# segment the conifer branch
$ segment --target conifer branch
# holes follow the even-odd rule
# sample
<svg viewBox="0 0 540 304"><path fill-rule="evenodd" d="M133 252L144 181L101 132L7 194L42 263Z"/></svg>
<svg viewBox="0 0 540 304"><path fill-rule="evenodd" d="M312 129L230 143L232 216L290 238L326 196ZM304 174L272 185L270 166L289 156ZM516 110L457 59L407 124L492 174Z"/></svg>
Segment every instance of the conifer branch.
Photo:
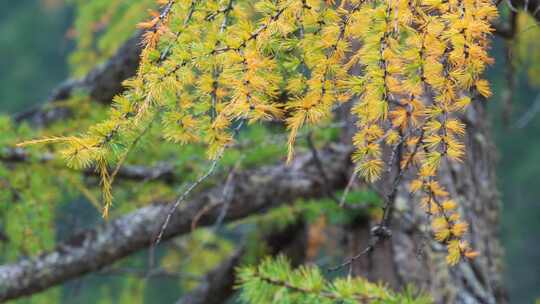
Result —
<svg viewBox="0 0 540 304"><path fill-rule="evenodd" d="M52 251L11 264L0 266L0 302L32 294L104 267L141 249L151 246L162 227L161 222L170 211L172 204L152 204L95 228L74 236L66 242L60 244ZM312 154L297 156L290 166L284 165L270 166L251 171L238 172L233 178L235 185L228 211L223 222L232 221L301 198L317 197L324 196L326 192L321 189L322 181L317 169L313 164ZM224 184L206 191L187 202L173 214L163 236L163 240L190 232L193 217L206 206L218 204L222 198ZM339 189L345 186L348 177L344 174L350 165L351 146L333 145L319 151L319 157L325 168L329 182L329 187ZM199 221L199 226L212 225L219 216L221 210L209 210Z"/></svg>
<svg viewBox="0 0 540 304"><path fill-rule="evenodd" d="M361 278L355 278L337 279L333 281L327 281L315 266L303 266L298 269L292 269L288 262L281 255L277 259L266 259L256 267L244 267L240 269L239 276L240 298L249 303L273 303L277 300L296 303L392 303L402 301L408 303L431 303L430 299L423 296L414 296L407 292L403 294L395 294L381 285L373 284Z"/></svg>
<svg viewBox="0 0 540 304"><path fill-rule="evenodd" d="M155 166L133 165L124 165L118 169L116 176L120 179L131 181L150 181L159 180L169 184L180 182L180 177L175 172L175 168L172 164L162 163ZM19 164L31 163L35 161L46 164L58 162L57 157L52 153L45 153L35 156L30 155L28 152L21 148L15 148L13 149L4 149L0 154L0 162L6 163ZM98 172L92 167L83 170L83 173L88 176L97 176ZM65 165L60 167L65 169Z"/></svg>
<svg viewBox="0 0 540 304"><path fill-rule="evenodd" d="M292 111L286 122L289 130L289 162L292 158L295 137L304 123L317 123L329 116L334 106L355 96L360 99L352 111L357 116L359 129L353 140L358 173L371 183L382 177L385 164L383 150L384 145L393 148L386 172L390 173L396 157L398 161L396 177L385 200L382 223L372 231L380 239L388 238L393 203L401 177L409 162L419 163L410 189L423 190L422 204L434 217L432 226L437 226L436 239L447 245L449 252L458 240L463 253L469 251L466 242L461 241L467 225L459 222L459 212L452 212L452 220L441 206L448 205L448 193L436 180L443 161L462 161L465 150L463 139L466 128L456 113L465 110L475 93L487 97L492 94L487 80L480 78L492 60L487 53L492 22L498 15L497 9L489 0L417 3L405 2L400 5L391 1L367 4L362 0L351 1L352 10L344 11L345 1L339 8L329 1L314 9L304 1L266 2L257 9L263 14L255 31L251 21L234 20L237 31L225 31L232 0L223 11L225 19L220 23L210 13L205 17L195 13L195 0L179 3L170 0L160 15L141 25L148 30L144 35L146 46L141 56L141 67L136 77L127 82L130 90L116 98L111 118L90 129L82 138L66 138L70 145L64 154L69 164L79 167L95 166L100 172L106 204L112 203L111 180L107 167L107 160L115 147L121 146L123 135L132 130L136 133L156 111L163 109L164 138L181 143L203 143L208 146L207 153L214 161L208 172L188 188L172 206L157 237L159 242L173 214L190 192L213 172L224 149L234 140L231 131L236 119L255 121L282 116L282 108ZM281 68L279 57L286 55L297 45L305 48L302 67ZM169 15L181 15L186 36L177 34L172 41L174 48L162 48L163 44L170 43ZM294 96L282 105L276 103L283 83L293 81ZM344 66L342 62L354 40L361 41L361 47ZM363 66L363 76L350 75L350 68L359 64ZM411 137L403 135L420 126L423 135ZM304 30L307 24L316 31L307 39ZM220 74L228 84L218 87ZM178 46L180 36L190 43ZM301 17L310 9L311 20ZM293 48L282 41L291 37ZM456 261L455 255L449 255L449 265ZM406 166L402 167L402 156L406 156ZM324 183L324 170L319 167ZM214 12L215 6L205 6ZM318 165L317 153L312 153ZM160 59L170 53L170 58Z"/></svg>

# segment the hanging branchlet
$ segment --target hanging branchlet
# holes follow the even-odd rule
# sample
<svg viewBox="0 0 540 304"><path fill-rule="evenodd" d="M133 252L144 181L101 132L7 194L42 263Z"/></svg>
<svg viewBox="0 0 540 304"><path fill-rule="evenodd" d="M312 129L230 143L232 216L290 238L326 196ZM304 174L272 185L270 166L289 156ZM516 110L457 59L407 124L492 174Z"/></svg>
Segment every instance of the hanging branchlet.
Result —
<svg viewBox="0 0 540 304"><path fill-rule="evenodd" d="M289 130L289 161L293 156L295 138L304 125L321 123L332 116L332 110L344 102L357 100L351 111L357 118L358 132L353 136L355 171L369 182L375 182L397 162L401 173L414 177L410 184L411 191L421 193L421 205L430 217L435 239L448 246L448 264L455 264L462 258L476 255L464 238L468 225L460 219L458 204L438 181L439 169L444 162L460 162L465 156L465 125L460 117L475 94L490 97L489 83L481 76L492 60L488 55L491 21L497 17L497 10L490 0L344 0L337 5L332 1L306 0L207 0L158 0L162 12L154 12L150 20L139 25L145 32L145 45L138 74L124 83L128 90L115 98L109 119L96 125L78 137L52 138L27 143L61 143L64 147L60 153L71 167L95 167L101 172L104 197L104 216L108 213L112 200L108 169L155 119L164 139L177 144L205 144L209 159L216 159L234 139L238 125L268 120L282 120ZM385 159L384 149L390 149L390 159Z"/></svg>
<svg viewBox="0 0 540 304"><path fill-rule="evenodd" d="M151 20L144 22L139 23L138 26L141 29L146 31L143 35L143 43L147 49L154 49L159 41L161 36L167 31L167 24L169 19L169 15L174 4L175 0L160 0L156 2L160 5L164 5L162 12L152 11L150 13L153 17ZM147 55L143 53L143 58Z"/></svg>
<svg viewBox="0 0 540 304"><path fill-rule="evenodd" d="M316 30L318 40L310 40L310 45L304 44L305 64L309 70L311 78L307 80L305 92L287 105L287 109L291 111L291 115L287 120L287 126L290 131L288 162L293 157L294 143L299 129L306 123L315 124L330 116L332 108L337 102L348 101L352 95L338 91L336 84L342 82L348 77L347 70L343 63L345 56L350 50L349 28L352 16L358 12L362 2L358 1L350 11L338 8L334 11L320 11L321 16L325 21L323 27L320 21L315 24L304 24L300 21L302 28L311 28L317 25L321 28ZM310 7L303 1L303 8ZM316 17L308 21L322 20Z"/></svg>

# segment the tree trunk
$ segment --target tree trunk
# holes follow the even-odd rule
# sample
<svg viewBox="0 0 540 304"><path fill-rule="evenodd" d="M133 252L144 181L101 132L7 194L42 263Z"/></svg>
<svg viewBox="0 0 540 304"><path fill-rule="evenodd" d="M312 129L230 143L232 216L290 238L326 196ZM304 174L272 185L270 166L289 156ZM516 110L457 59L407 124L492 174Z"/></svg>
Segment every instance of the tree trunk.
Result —
<svg viewBox="0 0 540 304"><path fill-rule="evenodd" d="M392 237L378 244L374 251L355 262L354 272L375 281L381 280L393 287L400 288L411 283L420 289L432 295L436 303L507 303L507 297L502 284L502 249L499 242L499 223L500 201L496 188L495 167L495 150L489 135L489 128L484 101L477 100L463 118L467 125L467 136L465 140L467 152L463 163L446 163L440 171L440 180L458 203L463 217L469 224L469 239L473 249L479 251L480 255L472 260L466 260L451 268L445 263L446 249L431 238L428 221L425 214L419 207L419 199L411 196L405 186L401 184L395 203L394 219L392 223ZM369 236L369 225L360 226L349 231L354 244L351 254L361 252L366 246Z"/></svg>

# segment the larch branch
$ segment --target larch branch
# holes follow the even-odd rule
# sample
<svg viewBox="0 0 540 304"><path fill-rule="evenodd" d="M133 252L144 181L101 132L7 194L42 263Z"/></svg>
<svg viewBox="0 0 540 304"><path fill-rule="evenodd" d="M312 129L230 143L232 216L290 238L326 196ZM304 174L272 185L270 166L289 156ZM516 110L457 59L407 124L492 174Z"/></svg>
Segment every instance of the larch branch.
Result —
<svg viewBox="0 0 540 304"><path fill-rule="evenodd" d="M0 266L0 302L32 294L100 269L151 245L161 228L161 223L170 210L172 204L156 203L139 209L88 231L75 235L69 240L60 244L52 251L11 264ZM351 166L350 159L352 148L347 145L333 144L318 152L318 157L326 172L328 185L325 186L311 153L299 156L289 165L283 164L263 167L255 170L239 172L233 177L236 186L231 196L229 208L224 221L233 221L276 206L302 198L321 197L326 194L325 188L340 189L346 185ZM219 204L223 197L223 185L219 185L195 196L175 211L163 235L164 240L190 232L193 218L206 206ZM220 210L215 208L205 213L198 221L199 226L212 225L220 215Z"/></svg>

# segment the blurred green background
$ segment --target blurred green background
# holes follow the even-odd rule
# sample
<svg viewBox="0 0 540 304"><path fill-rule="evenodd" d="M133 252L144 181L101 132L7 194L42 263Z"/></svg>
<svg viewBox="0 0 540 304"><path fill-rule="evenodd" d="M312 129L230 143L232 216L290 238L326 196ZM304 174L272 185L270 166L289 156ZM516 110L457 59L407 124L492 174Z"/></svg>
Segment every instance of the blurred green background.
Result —
<svg viewBox="0 0 540 304"><path fill-rule="evenodd" d="M492 51L497 63L488 71L488 78L492 81L495 97L488 101L494 134L499 153L498 170L498 185L502 196L503 206L501 234L506 252L505 276L512 303L533 303L540 294L540 186L539 180L540 166L540 115L530 115L526 125L522 128L518 123L525 113L531 113L535 100L540 104L540 90L529 85L524 71L517 70L517 83L512 100L512 113L509 112L503 101L508 82L506 76L504 41L497 39ZM44 101L57 84L69 76L68 56L74 45L68 34L73 21L73 9L62 0L20 0L0 2L0 112L13 113L27 109L34 105ZM64 295L75 292L77 281L62 288ZM65 303L73 303L74 298L64 296ZM504 114L509 118L505 123ZM156 286L156 290L163 288Z"/></svg>

